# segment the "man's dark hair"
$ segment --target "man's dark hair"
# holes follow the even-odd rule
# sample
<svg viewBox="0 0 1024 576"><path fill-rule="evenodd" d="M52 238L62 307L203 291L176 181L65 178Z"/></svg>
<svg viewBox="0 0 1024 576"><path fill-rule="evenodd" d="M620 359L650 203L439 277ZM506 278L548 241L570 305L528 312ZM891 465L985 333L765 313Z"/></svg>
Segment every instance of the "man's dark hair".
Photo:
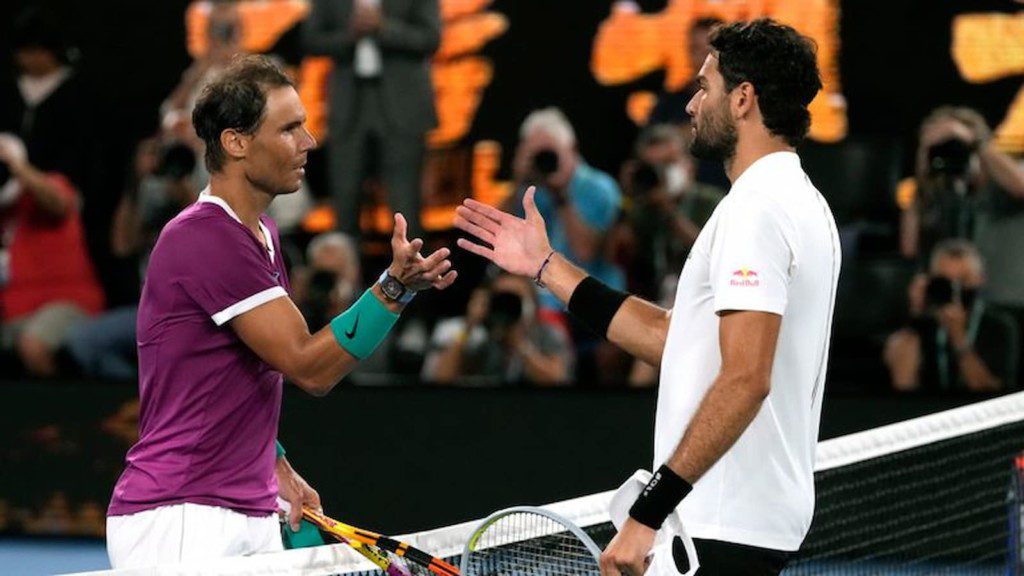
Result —
<svg viewBox="0 0 1024 576"><path fill-rule="evenodd" d="M237 58L222 75L204 87L192 113L192 120L196 133L205 143L205 161L208 172L213 173L221 170L227 157L220 143L220 134L227 129L233 129L244 134L252 134L259 128L265 115L267 94L271 89L294 85L291 79L270 59L262 56L247 56Z"/></svg>
<svg viewBox="0 0 1024 576"><path fill-rule="evenodd" d="M69 44L65 39L68 35L62 28L56 15L51 12L35 7L31 7L24 10L17 15L14 21L10 40L11 48L16 51L24 49L43 49L51 53L60 61L65 63L69 61L68 55Z"/></svg>
<svg viewBox="0 0 1024 576"><path fill-rule="evenodd" d="M774 135L784 138L789 145L796 146L804 139L810 127L810 114L807 107L822 86L816 61L816 48L811 40L801 35L792 27L780 24L770 19L758 19L750 22L740 22L718 27L712 33L710 43L717 52L719 69L724 79L727 92L743 82L750 82L755 90L765 126Z"/></svg>

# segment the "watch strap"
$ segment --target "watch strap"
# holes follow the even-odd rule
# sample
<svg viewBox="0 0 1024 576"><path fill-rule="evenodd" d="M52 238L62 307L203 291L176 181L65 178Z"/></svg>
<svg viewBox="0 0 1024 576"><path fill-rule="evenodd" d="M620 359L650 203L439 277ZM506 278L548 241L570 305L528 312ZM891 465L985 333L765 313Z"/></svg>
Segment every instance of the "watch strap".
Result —
<svg viewBox="0 0 1024 576"><path fill-rule="evenodd" d="M400 304L406 305L413 300L417 293L417 292L406 287L402 284L406 291L398 298L394 300ZM394 279L396 282L401 283L398 279L389 274L386 268L379 277L377 282L383 287L385 282L389 277ZM390 298L386 291L382 290L387 297Z"/></svg>

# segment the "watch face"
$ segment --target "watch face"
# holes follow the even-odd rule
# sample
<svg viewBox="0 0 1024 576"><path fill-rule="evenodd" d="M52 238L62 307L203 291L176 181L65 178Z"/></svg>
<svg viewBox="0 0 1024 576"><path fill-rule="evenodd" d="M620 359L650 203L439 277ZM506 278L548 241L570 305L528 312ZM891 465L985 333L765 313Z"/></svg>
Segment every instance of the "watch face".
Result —
<svg viewBox="0 0 1024 576"><path fill-rule="evenodd" d="M387 297L394 300L399 299L405 291L404 287L397 279L390 277L385 278L381 285L382 290Z"/></svg>

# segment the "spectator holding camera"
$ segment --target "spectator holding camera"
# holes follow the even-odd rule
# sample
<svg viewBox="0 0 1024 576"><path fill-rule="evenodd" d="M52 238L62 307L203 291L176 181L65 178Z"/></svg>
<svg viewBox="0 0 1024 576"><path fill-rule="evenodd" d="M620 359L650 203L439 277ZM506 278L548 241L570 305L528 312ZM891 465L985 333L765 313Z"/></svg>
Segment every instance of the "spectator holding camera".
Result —
<svg viewBox="0 0 1024 576"><path fill-rule="evenodd" d="M144 139L137 147L132 172L129 177L128 184L116 210L111 236L112 252L122 258L139 257L144 263L160 231L166 223L198 198L199 186L196 181L197 159L191 147L174 140L162 142L157 138Z"/></svg>
<svg viewBox="0 0 1024 576"><path fill-rule="evenodd" d="M569 382L572 354L568 340L563 331L537 321L536 293L530 280L501 272L493 281L475 290L470 298L465 316L442 321L436 327L422 373L424 380L442 383L514 384L522 382L538 385L555 385Z"/></svg>
<svg viewBox="0 0 1024 576"><path fill-rule="evenodd" d="M104 308L104 297L86 248L80 211L80 199L76 188L61 173L44 171L31 163L24 144L14 134L0 134L0 352L15 354L29 373L40 376L55 376L58 367L56 354L71 328Z"/></svg>
<svg viewBox="0 0 1024 576"><path fill-rule="evenodd" d="M1002 390L1015 384L1018 365L1018 331L1012 319L1004 313L990 306L982 295L985 281L985 271L981 255L969 241L958 239L946 239L937 245L932 254L928 274L916 276L909 289L909 306L911 317L909 325L890 336L884 348L884 361L889 370L894 388L901 391L924 389L954 390L961 389L982 392Z"/></svg>
<svg viewBox="0 0 1024 576"><path fill-rule="evenodd" d="M242 39L243 34L241 13L237 2L220 0L216 0L210 4L207 26L205 31L206 51L199 55L183 73L179 82L167 99L161 105L161 127L166 136L188 144L201 154L202 144L192 127L191 114L203 86L221 75L230 63L233 57L243 52Z"/></svg>
<svg viewBox="0 0 1024 576"><path fill-rule="evenodd" d="M195 176L197 165L195 154L190 147L175 140L163 143L155 137L139 142L126 189L115 211L110 238L112 253L121 258L136 259L139 263L140 278L144 276L150 253L163 226L198 198L199 191ZM85 376L123 382L134 381L137 370L136 330L137 308L134 304L115 308L74 327L69 333L65 344L70 356Z"/></svg>
<svg viewBox="0 0 1024 576"><path fill-rule="evenodd" d="M311 329L318 329L326 325L332 318L351 306L361 293L361 268L355 242L350 236L340 232L327 232L312 238L306 250L306 266L295 271L294 289L296 302Z"/></svg>
<svg viewBox="0 0 1024 576"><path fill-rule="evenodd" d="M574 129L560 109L552 107L531 112L521 125L519 143L515 153L513 169L517 194L509 199L508 208L521 213L522 194L529 185L536 185L536 204L545 221L552 248L583 268L591 275L620 290L626 286L623 272L606 255L605 237L618 217L622 199L619 187L611 176L588 165L579 155ZM552 295L545 290L540 294L539 304L545 317L561 322L564 306Z"/></svg>
<svg viewBox="0 0 1024 576"><path fill-rule="evenodd" d="M946 238L974 239L980 231L979 224L1009 207L1015 207L1018 213L1024 206L1024 171L1009 157L995 148L990 130L983 117L974 110L963 107L942 107L931 113L922 123L916 155L914 187L900 202L903 209L901 221L901 252L908 258L926 257L937 243ZM1007 234L1007 240L1023 242L1024 227L1019 224Z"/></svg>
<svg viewBox="0 0 1024 576"><path fill-rule="evenodd" d="M925 258L934 244L944 238L968 238L974 242L986 263L986 294L988 302L1014 317L1018 332L1024 330L1024 269L1019 256L1024 250L1024 169L995 145L991 132L983 117L972 109L961 107L942 107L930 114L922 124L916 160L916 174L912 185L906 186L899 199L903 209L901 219L901 249L906 258Z"/></svg>
<svg viewBox="0 0 1024 576"><path fill-rule="evenodd" d="M647 127L639 135L635 148L635 158L624 165L621 180L629 202L625 221L616 227L613 243L614 249L625 261L630 284L630 291L653 301L661 301L666 295L660 287L665 283L674 287L675 282L664 282L669 275L678 275L694 241L724 195L718 188L694 181L695 159L689 154L682 132L674 125L662 124Z"/></svg>

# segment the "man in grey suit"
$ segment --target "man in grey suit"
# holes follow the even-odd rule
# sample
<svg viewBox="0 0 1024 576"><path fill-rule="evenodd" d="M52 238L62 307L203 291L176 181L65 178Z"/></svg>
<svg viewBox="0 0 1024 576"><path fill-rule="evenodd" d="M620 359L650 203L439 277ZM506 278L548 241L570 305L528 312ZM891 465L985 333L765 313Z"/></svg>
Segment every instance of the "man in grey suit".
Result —
<svg viewBox="0 0 1024 576"><path fill-rule="evenodd" d="M391 207L407 217L410 237L422 237L420 217L421 175L425 152L425 133L437 125L429 59L439 46L441 25L438 0L313 0L311 14L303 29L304 44L309 54L331 56L336 66L330 84L329 147L328 175L340 230L358 237L361 188L369 152L375 149L379 176L388 193Z"/></svg>

